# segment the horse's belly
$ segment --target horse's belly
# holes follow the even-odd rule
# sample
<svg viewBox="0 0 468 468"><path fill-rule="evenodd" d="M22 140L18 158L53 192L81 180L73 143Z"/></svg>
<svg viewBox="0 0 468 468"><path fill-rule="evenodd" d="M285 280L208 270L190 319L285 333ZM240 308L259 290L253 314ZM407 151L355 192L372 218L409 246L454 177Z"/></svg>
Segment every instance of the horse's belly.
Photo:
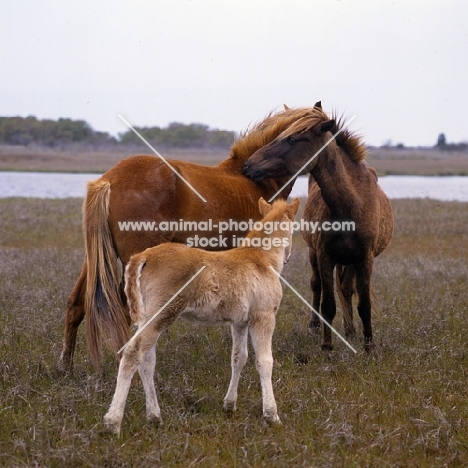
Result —
<svg viewBox="0 0 468 468"><path fill-rule="evenodd" d="M226 308L223 301L218 301L211 304L209 303L201 307L187 307L180 315L180 317L187 321L205 326L217 326L230 324L232 323L246 320L248 314L243 312L237 312L235 308Z"/></svg>
<svg viewBox="0 0 468 468"><path fill-rule="evenodd" d="M201 314L197 311L189 310L185 310L179 317L183 319L192 323L195 323L199 325L208 326L220 326L230 324L231 320L227 319L223 319L219 317L214 316L211 314Z"/></svg>
<svg viewBox="0 0 468 468"><path fill-rule="evenodd" d="M366 250L362 243L351 237L340 237L333 238L327 242L327 254L337 263L343 265L360 263L365 258Z"/></svg>

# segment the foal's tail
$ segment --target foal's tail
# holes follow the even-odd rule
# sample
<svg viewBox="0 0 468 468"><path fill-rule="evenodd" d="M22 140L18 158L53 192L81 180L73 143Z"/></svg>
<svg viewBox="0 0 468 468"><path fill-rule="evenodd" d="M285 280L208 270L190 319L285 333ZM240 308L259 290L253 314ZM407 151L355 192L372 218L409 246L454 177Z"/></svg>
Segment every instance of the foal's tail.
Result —
<svg viewBox="0 0 468 468"><path fill-rule="evenodd" d="M87 192L83 207L83 227L85 240L87 269L87 278L85 300L84 304L87 321L87 339L92 361L97 370L101 356L100 337L103 332L110 341L112 349L116 352L124 345L130 336L129 324L125 315L125 307L121 291L122 279L121 268L108 223L109 205L111 186L109 181L101 179L88 183Z"/></svg>
<svg viewBox="0 0 468 468"><path fill-rule="evenodd" d="M133 322L140 323L143 318L143 314L145 309L141 290L140 279L142 270L146 263L146 258L144 253L132 257L127 266L125 272L125 290L130 312L130 316Z"/></svg>

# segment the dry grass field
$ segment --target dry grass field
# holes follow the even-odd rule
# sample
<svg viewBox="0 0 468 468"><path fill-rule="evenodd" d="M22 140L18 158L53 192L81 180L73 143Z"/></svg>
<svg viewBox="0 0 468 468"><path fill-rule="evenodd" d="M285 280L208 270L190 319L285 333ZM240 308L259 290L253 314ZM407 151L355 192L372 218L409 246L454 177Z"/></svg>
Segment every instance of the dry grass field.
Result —
<svg viewBox="0 0 468 468"><path fill-rule="evenodd" d="M427 175L431 176L436 175L442 176L455 175L468 175L468 151L446 151L434 148L370 148L367 160L371 166L375 167L379 175Z"/></svg>
<svg viewBox="0 0 468 468"><path fill-rule="evenodd" d="M67 148L49 148L33 146L29 147L19 146L0 146L0 171L27 171L50 172L104 172L126 157L137 154L143 154L154 155L151 149L144 145L132 147L124 146L114 146L97 148L75 147L71 146ZM228 156L228 151L216 150L181 149L177 150L160 150L161 154L168 159L181 159L205 165L214 165Z"/></svg>
<svg viewBox="0 0 468 468"><path fill-rule="evenodd" d="M230 336L227 330L198 328L178 322L159 341L156 381L165 425L158 429L145 423L144 392L137 377L130 391L120 440L103 431L102 420L114 392L117 362L108 351L100 375L93 372L86 349L84 330L80 328L74 373L61 376L55 368L60 351L66 299L78 275L83 257L79 200L2 199L0 207L0 467L99 467L262 467L460 467L468 465L468 410L467 395L468 341L468 204L418 200L400 200L393 202L396 220L395 236L388 250L376 261L373 281L380 300L379 312L374 315L374 331L378 349L371 356L363 352L360 336L352 343L359 351L356 355L335 338L335 349L330 355L320 351L320 336L307 332L308 312L298 298L286 288L278 315L274 343L274 389L283 426L277 430L266 426L261 419L261 393L252 353L240 381L238 410L230 419L222 412L222 399L228 386L230 369ZM308 299L309 270L304 243L296 236L294 255L282 274ZM342 332L340 313L334 325Z"/></svg>
<svg viewBox="0 0 468 468"><path fill-rule="evenodd" d="M113 147L90 148L74 146L66 148L49 148L33 146L0 146L0 171L104 172L122 159L134 154L155 154L145 145L132 147L117 145ZM401 175L405 174L420 175L468 175L468 152L442 151L431 148L427 149L409 148L398 149L394 148L369 148L368 162L378 171L379 175ZM159 149L161 154L167 159L181 159L205 165L214 165L228 157L228 150L176 149L167 150Z"/></svg>

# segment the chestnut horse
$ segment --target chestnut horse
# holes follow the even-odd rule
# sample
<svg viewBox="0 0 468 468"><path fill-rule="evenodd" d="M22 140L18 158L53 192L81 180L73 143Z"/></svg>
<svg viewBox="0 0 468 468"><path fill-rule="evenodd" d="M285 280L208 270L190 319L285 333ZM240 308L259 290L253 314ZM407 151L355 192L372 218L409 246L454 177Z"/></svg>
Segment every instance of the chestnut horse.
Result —
<svg viewBox="0 0 468 468"><path fill-rule="evenodd" d="M342 127L341 122L330 118L323 112L319 101L314 108L314 112L296 121L269 144L261 148L249 158L243 172L257 182L273 177L278 178L295 175L299 170L302 175L309 173L310 188L303 215L305 221L318 221L320 226L340 226L355 227L352 231L323 229L313 233L309 230L302 230L303 237L308 246L310 263L312 267L311 287L313 294L313 306L316 311L320 311L324 321L331 325L336 312L333 273L335 269L338 296L342 305L345 333L348 338L355 334L352 299L356 293L358 300L357 309L363 325L364 347L369 351L373 346L373 339L371 321L372 298L371 277L374 257L378 256L388 245L393 234L393 214L390 202L379 186L375 170L365 165L366 150L359 137ZM325 325L322 349L332 351L331 328ZM320 328L320 320L316 314L312 314L310 328ZM319 151L328 142L327 146Z"/></svg>
<svg viewBox="0 0 468 468"><path fill-rule="evenodd" d="M206 204L159 158L151 156L134 156L121 161L97 180L89 183L83 206L83 225L86 253L81 273L68 299L65 323L63 347L59 362L59 369L68 370L72 368L78 327L86 315L87 323L87 340L93 364L98 369L100 356L100 337L102 331L107 336L114 351L119 350L128 339L130 321L123 292L123 270L131 255L167 241L183 243L196 233L167 230L126 231L120 229L119 222L134 221L202 221L213 220L214 228L222 220L259 220L258 201L260 197L269 198L288 180L283 177L265 180L257 184L242 174L242 168L247 158L264 145L270 142L296 120L310 113L313 109L290 109L285 106L285 110L269 116L242 135L233 145L228 158L213 168L183 161L170 160L171 166L206 199ZM233 235L244 237L246 232L229 231L222 234L228 239L224 248L231 248ZM218 238L218 231L202 232L203 237ZM281 196L286 199L292 187L292 182L282 191Z"/></svg>
<svg viewBox="0 0 468 468"><path fill-rule="evenodd" d="M256 365L261 381L263 404L263 416L269 424L280 424L272 384L272 338L275 326L275 318L282 296L282 287L278 277L291 252L292 224L301 202L296 198L289 206L285 200L277 200L271 206L260 197L258 204L260 212L264 217L260 228L250 232L244 242L245 246L222 252L209 252L179 244L167 243L146 250L131 257L125 272L125 290L132 320L139 326L137 332L125 348L120 362L115 393L110 407L104 419L108 429L119 435L127 397L133 376L138 369L146 395L146 414L148 419L158 423L162 422L154 382L156 358L156 345L159 337L176 319L181 318L206 326L220 326L230 325L232 334L231 379L224 401L224 411L233 412L236 408L239 378L248 356L247 338L250 334L256 357ZM274 229L263 229L268 222Z"/></svg>

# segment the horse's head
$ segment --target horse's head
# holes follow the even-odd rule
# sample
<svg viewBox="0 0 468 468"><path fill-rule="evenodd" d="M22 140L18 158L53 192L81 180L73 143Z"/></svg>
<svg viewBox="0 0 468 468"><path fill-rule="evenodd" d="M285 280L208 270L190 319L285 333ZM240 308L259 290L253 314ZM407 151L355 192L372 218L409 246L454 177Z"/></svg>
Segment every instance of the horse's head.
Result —
<svg viewBox="0 0 468 468"><path fill-rule="evenodd" d="M309 115L299 119L295 122L270 143L257 150L244 164L243 172L254 181L261 181L266 178L275 178L296 175L303 175L310 172L317 165L317 160L314 156L332 136L329 132L335 127L335 120L329 119L321 109L321 104L317 103Z"/></svg>

